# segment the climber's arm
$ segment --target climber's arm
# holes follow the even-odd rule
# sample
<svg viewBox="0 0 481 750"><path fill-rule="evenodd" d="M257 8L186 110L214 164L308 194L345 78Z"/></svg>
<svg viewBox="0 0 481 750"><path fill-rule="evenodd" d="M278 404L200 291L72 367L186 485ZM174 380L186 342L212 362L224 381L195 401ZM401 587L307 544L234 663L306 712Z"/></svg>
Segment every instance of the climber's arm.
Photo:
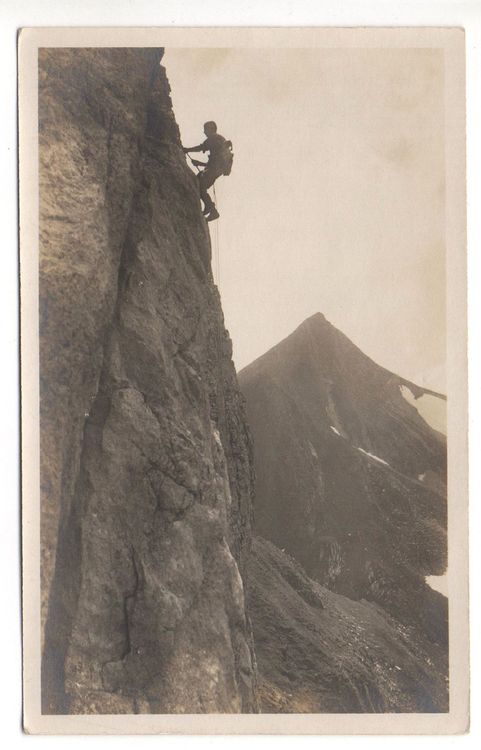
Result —
<svg viewBox="0 0 481 750"><path fill-rule="evenodd" d="M183 149L184 153L197 152L201 152L205 150L204 144L201 144L195 147L189 147L191 148L183 147Z"/></svg>

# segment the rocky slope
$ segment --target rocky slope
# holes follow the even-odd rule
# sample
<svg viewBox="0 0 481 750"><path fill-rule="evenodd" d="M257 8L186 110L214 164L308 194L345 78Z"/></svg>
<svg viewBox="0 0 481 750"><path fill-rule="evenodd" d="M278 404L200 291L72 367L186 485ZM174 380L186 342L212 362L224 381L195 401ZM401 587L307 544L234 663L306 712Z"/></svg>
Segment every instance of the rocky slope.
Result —
<svg viewBox="0 0 481 750"><path fill-rule="evenodd" d="M407 388L419 399L426 391L376 365L319 314L307 319L293 334L242 371L238 377L247 400L248 419L254 437L256 477L255 531L299 562L308 576L330 590L359 603L362 599L380 606L383 617L391 616L399 626L410 628L431 659L433 687L432 702L440 711L448 703L445 687L447 671L447 600L425 584L425 576L442 574L446 566L446 437L432 429L402 393ZM421 698L417 710L425 710L426 700ZM414 692L408 699L417 704Z"/></svg>
<svg viewBox="0 0 481 750"><path fill-rule="evenodd" d="M211 276L209 233L200 213L196 184L182 153L159 49L43 49L39 56L41 425L42 541L43 712L50 713L256 711L255 683L250 626L245 611L243 581L249 546L253 481L250 443L218 295Z"/></svg>
<svg viewBox="0 0 481 750"><path fill-rule="evenodd" d="M300 564L266 540L258 538L254 541L250 564L249 607L253 624L258 673L258 693L261 711L271 713L359 713L440 712L448 710L445 672L438 667L444 660L443 647L427 638L417 628L400 623L377 604L363 600L354 600L332 592L307 576Z"/></svg>

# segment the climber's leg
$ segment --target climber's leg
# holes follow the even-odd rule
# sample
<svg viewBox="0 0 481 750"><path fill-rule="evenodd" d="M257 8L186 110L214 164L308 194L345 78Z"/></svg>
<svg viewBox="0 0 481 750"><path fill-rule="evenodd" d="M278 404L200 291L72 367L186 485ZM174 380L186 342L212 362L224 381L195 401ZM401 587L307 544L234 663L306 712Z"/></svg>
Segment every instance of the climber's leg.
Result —
<svg viewBox="0 0 481 750"><path fill-rule="evenodd" d="M199 187L200 197L204 204L204 213L209 213L215 207L212 199L208 193L208 189L214 182L216 178L212 179L212 174L207 171L209 170L205 170L198 174L198 181Z"/></svg>
<svg viewBox="0 0 481 750"><path fill-rule="evenodd" d="M198 174L199 188L200 196L204 204L204 214L210 214L211 211L215 209L215 204L207 191L214 183L217 178L221 176L222 172L211 168L206 168L204 171Z"/></svg>

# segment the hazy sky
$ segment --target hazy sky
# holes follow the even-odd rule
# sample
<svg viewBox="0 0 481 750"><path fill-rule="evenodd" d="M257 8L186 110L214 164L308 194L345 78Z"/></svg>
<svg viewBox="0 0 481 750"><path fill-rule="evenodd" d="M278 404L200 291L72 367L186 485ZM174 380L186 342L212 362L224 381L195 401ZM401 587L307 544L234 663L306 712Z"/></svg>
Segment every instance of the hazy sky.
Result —
<svg viewBox="0 0 481 750"><path fill-rule="evenodd" d="M216 181L220 221L210 225L214 248L217 231L220 251L220 287L226 323L234 343L234 357L238 370L281 340L308 316L319 311L376 362L420 384L445 392L445 339L443 51L424 49L206 49L167 49L163 60L172 88L172 98L184 145L195 145L203 141L202 123L214 118L220 133L234 142L235 159L232 174Z"/></svg>

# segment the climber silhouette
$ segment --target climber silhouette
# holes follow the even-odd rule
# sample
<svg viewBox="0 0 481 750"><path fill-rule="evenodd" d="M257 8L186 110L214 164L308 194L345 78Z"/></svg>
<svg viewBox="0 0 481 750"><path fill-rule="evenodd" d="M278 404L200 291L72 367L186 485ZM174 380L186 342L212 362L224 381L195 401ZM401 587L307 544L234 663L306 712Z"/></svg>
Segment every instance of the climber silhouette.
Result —
<svg viewBox="0 0 481 750"><path fill-rule="evenodd" d="M208 222L219 218L219 214L215 205L209 194L208 190L220 175L229 175L232 167L233 156L232 149L232 143L217 132L216 122L210 121L204 124L204 132L207 137L203 143L197 146L189 148L183 148L184 153L209 151L209 157L207 163L197 161L192 159L192 163L197 167L205 167L197 174L200 196L204 204L203 212Z"/></svg>

